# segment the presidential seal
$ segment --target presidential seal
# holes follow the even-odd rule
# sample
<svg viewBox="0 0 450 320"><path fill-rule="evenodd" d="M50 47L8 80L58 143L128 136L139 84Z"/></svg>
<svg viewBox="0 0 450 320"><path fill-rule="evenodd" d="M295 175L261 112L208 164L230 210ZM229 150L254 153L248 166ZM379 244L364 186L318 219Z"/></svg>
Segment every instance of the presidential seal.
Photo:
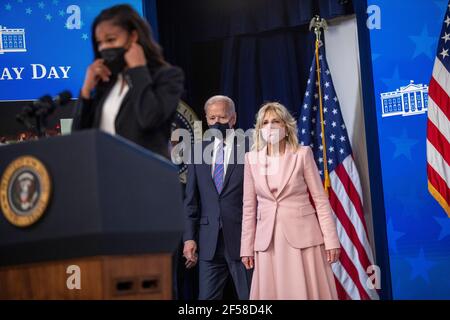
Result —
<svg viewBox="0 0 450 320"><path fill-rule="evenodd" d="M195 113L187 104L180 100L174 120L172 123L172 132L171 143L173 148L171 154L172 162L177 165L179 169L178 171L181 183L186 183L187 165L183 162L184 150L200 139L201 141L202 131L201 122ZM182 129L189 135L180 134L176 134L178 130L176 129Z"/></svg>
<svg viewBox="0 0 450 320"><path fill-rule="evenodd" d="M2 176L0 184L0 205L4 215L9 222L18 227L27 227L38 221L44 213L48 205L51 193L51 183L49 174L43 163L36 158L31 156L23 156L16 159L8 165Z"/></svg>

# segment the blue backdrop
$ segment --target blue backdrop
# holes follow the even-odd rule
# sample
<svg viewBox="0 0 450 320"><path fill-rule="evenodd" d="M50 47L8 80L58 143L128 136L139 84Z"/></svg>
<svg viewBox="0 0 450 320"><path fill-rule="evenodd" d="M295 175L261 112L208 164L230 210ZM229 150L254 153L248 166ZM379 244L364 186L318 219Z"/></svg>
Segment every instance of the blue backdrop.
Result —
<svg viewBox="0 0 450 320"><path fill-rule="evenodd" d="M393 299L450 299L450 278L448 274L450 267L450 219L428 192L426 172L426 120L427 86L430 80L439 36L448 1L444 0L425 1L421 0L400 1L372 0L367 4L378 6L381 19L380 29L372 29L370 33L374 83L383 189L384 193L388 243L392 282Z"/></svg>
<svg viewBox="0 0 450 320"><path fill-rule="evenodd" d="M0 51L0 101L23 100L34 100L47 93L54 95L65 89L71 90L76 96L83 82L86 68L92 61L91 23L101 10L110 6L121 3L130 3L141 15L143 11L141 0L104 0L100 1L78 0L74 1L64 0L36 0L32 1L12 0L10 1L1 1L0 10L0 24L2 28L19 30L19 34L24 35L25 39L23 43L16 42L22 52ZM68 74L64 78L64 70ZM19 78L16 71L21 74Z"/></svg>

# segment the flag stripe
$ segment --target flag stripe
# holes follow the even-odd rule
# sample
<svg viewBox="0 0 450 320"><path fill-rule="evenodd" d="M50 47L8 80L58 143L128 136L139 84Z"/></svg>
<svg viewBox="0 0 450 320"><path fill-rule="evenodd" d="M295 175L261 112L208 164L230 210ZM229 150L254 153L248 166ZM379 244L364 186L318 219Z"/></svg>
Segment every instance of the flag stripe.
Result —
<svg viewBox="0 0 450 320"><path fill-rule="evenodd" d="M360 300L361 298L358 290L354 282L350 276L342 265L340 261L332 264L332 269L335 277L338 281L337 287L341 288L345 293L345 294L338 292L340 300L347 300L347 298L354 300ZM345 295L345 298L340 298Z"/></svg>
<svg viewBox="0 0 450 320"><path fill-rule="evenodd" d="M334 172L335 172L344 187L344 191L346 192L354 207L358 215L363 226L364 230L367 235L367 227L364 219L363 208L360 198L353 182L347 172L347 171L343 164L342 166L337 166Z"/></svg>
<svg viewBox="0 0 450 320"><path fill-rule="evenodd" d="M340 285L346 292L349 297L354 300L360 300L361 298L355 282L351 277L343 266L339 260L337 263L331 265L336 278L340 281ZM336 225L339 238L341 240L345 231L340 222L337 218L335 213L333 211L333 214L336 219ZM357 280L359 279L354 279Z"/></svg>
<svg viewBox="0 0 450 320"><path fill-rule="evenodd" d="M435 62L432 74L432 78L438 83L441 88L443 88L447 95L448 96L450 96L450 76L449 72L439 59L435 59Z"/></svg>
<svg viewBox="0 0 450 320"><path fill-rule="evenodd" d="M363 203L362 198L363 200L363 196L359 175L352 155L351 155L346 158L345 159L342 164L343 164L348 175L351 179L353 181L353 185L355 189L358 193L358 195L360 198L359 200L361 204Z"/></svg>
<svg viewBox="0 0 450 320"><path fill-rule="evenodd" d="M363 267L355 257L357 257L358 253L355 247L345 231L339 220L337 220L336 224L338 231L339 238L341 241L342 249L346 252L354 267L357 273L357 278L354 278L353 281L355 283L361 283L361 286L364 290L367 295L372 299L378 299L378 295L376 291L367 288L366 284L369 277L366 271L368 267Z"/></svg>
<svg viewBox="0 0 450 320"><path fill-rule="evenodd" d="M445 177L450 177L450 168L448 164L444 161L440 154L428 140L427 141L427 151L428 163L434 170L446 183L447 188L450 187L450 181L446 180Z"/></svg>
<svg viewBox="0 0 450 320"><path fill-rule="evenodd" d="M430 82L429 91L429 98L431 98L434 102L437 107L442 110L443 114L447 117L447 121L450 115L450 100L449 96L436 80L433 77Z"/></svg>
<svg viewBox="0 0 450 320"><path fill-rule="evenodd" d="M427 137L429 142L433 145L436 150L440 149L440 153L436 156L442 156L442 157L449 166L450 162L450 145L449 141L445 138L434 124L429 120L428 122L427 129Z"/></svg>
<svg viewBox="0 0 450 320"><path fill-rule="evenodd" d="M341 300L349 300L352 298L350 298L341 284L341 280L339 280L335 275L335 280L336 288L338 295L338 299ZM339 263L338 261L337 263Z"/></svg>
<svg viewBox="0 0 450 320"><path fill-rule="evenodd" d="M450 142L450 121L442 111L435 103L432 99L431 96L429 99L428 118L439 130L446 139Z"/></svg>
<svg viewBox="0 0 450 320"><path fill-rule="evenodd" d="M363 267L359 261L354 261L353 257L357 257L358 255L357 251L355 247L345 231L339 220L338 219L337 224L338 233L341 241L342 247L349 256L350 257L355 268L357 270L358 276L357 282L360 282L366 293L372 299L377 299L378 295L375 290L371 290L366 286L369 277L366 271L368 266Z"/></svg>
<svg viewBox="0 0 450 320"><path fill-rule="evenodd" d="M439 173L434 170L433 167L428 164L427 168L428 178L429 181L436 190L440 193L442 197L446 200L447 204L449 204L448 198L449 200L450 198L450 189L447 183L439 174Z"/></svg>
<svg viewBox="0 0 450 320"><path fill-rule="evenodd" d="M330 196L330 202L334 197L332 206L342 224L358 250L360 260L364 268L373 264L373 258L371 252L371 248L369 244L365 230L359 217L356 213L354 208L343 187L339 179L334 178L334 174L330 176L331 185ZM347 210L343 209L347 207Z"/></svg>
<svg viewBox="0 0 450 320"><path fill-rule="evenodd" d="M350 276L342 265L340 260L332 265L333 272L335 276L335 280L338 280L336 285L338 290L338 295L340 300L346 300L350 299L355 300L361 300L360 295L356 286L354 282Z"/></svg>
<svg viewBox="0 0 450 320"><path fill-rule="evenodd" d="M355 266L352 261L349 257L345 249L341 247L340 261L341 263L348 273L353 280L357 289L362 300L368 300L369 298L368 294L367 294L359 280L359 277L358 272Z"/></svg>
<svg viewBox="0 0 450 320"><path fill-rule="evenodd" d="M345 236L348 236L356 249L357 255L353 257L354 263L359 264L365 269L371 264L364 249L356 235L356 232L350 221L346 215L340 203L334 192L330 188L330 201L335 211L339 221L343 227L343 230L345 230ZM342 240L340 237L341 242L342 244Z"/></svg>

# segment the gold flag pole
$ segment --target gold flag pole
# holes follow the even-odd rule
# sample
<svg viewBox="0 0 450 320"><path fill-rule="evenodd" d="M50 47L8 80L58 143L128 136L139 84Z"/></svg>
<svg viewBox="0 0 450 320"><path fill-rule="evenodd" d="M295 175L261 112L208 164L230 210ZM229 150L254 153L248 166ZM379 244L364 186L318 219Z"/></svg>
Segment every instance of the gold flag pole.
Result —
<svg viewBox="0 0 450 320"><path fill-rule="evenodd" d="M322 29L326 30L328 27L325 19L321 18L317 15L310 21L310 30L314 30L316 37L315 46L316 68L318 85L319 103L319 109L321 125L321 139L322 137L324 172L324 189L328 195L328 188L331 186L330 181L327 163L327 159L326 150L327 150L325 136L324 120L323 105L321 83L321 72L319 58L319 48L321 44L321 37Z"/></svg>

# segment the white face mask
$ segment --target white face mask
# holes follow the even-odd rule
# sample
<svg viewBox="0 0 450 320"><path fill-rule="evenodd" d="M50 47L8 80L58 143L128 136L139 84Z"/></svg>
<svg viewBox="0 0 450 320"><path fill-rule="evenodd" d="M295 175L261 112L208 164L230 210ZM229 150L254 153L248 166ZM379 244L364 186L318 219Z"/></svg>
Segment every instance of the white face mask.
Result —
<svg viewBox="0 0 450 320"><path fill-rule="evenodd" d="M276 144L278 143L286 137L286 132L285 128L274 128L266 127L261 129L261 133L264 140L268 143L272 144Z"/></svg>

